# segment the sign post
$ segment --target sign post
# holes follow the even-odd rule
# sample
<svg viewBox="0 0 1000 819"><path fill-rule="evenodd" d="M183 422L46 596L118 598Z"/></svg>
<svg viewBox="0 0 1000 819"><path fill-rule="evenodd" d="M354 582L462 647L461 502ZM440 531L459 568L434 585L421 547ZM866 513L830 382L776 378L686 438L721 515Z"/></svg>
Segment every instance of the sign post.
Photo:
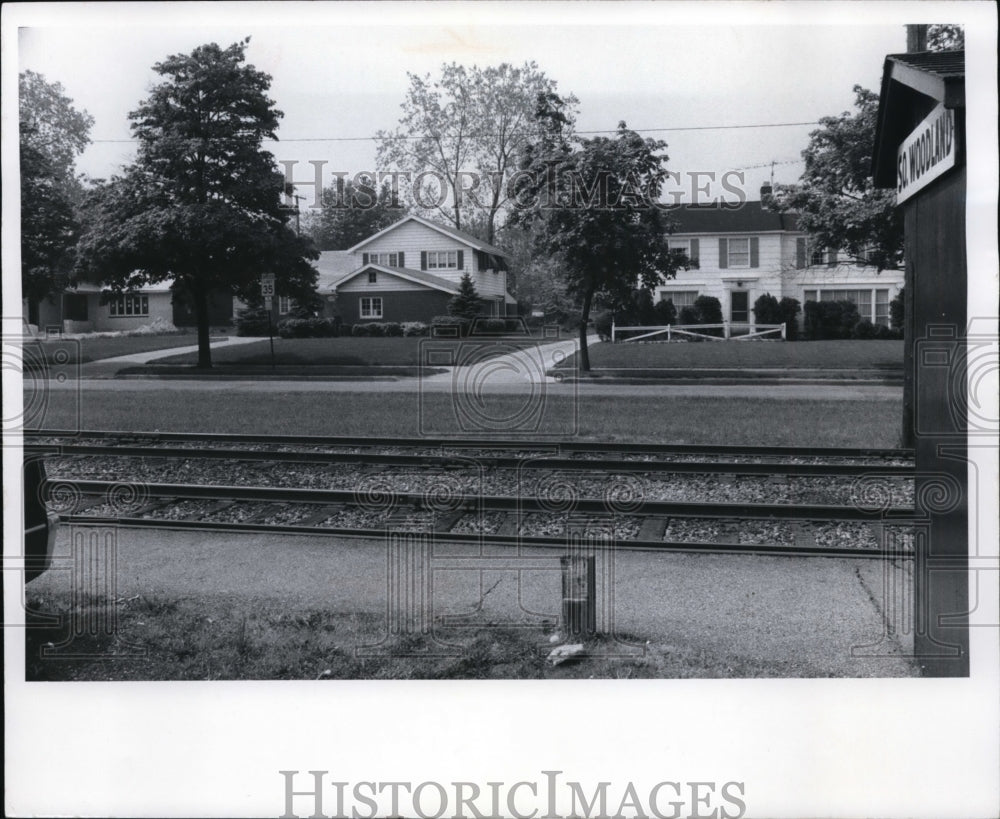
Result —
<svg viewBox="0 0 1000 819"><path fill-rule="evenodd" d="M260 275L261 296L265 299L268 324L271 364L273 370L275 366L273 338L273 327L271 318L271 314L274 305L275 289L275 275L272 273Z"/></svg>

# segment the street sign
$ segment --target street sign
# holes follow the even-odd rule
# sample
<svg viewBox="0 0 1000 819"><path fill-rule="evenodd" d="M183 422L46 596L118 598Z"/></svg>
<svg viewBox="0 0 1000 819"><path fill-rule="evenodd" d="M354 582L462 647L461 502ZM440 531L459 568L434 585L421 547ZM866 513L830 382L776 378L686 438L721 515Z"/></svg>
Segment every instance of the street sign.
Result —
<svg viewBox="0 0 1000 819"><path fill-rule="evenodd" d="M938 177L955 166L957 146L954 111L944 108L944 104L938 104L924 120L908 135L897 150L897 204L901 204Z"/></svg>
<svg viewBox="0 0 1000 819"><path fill-rule="evenodd" d="M261 295L266 298L275 296L275 274L261 274L260 279Z"/></svg>

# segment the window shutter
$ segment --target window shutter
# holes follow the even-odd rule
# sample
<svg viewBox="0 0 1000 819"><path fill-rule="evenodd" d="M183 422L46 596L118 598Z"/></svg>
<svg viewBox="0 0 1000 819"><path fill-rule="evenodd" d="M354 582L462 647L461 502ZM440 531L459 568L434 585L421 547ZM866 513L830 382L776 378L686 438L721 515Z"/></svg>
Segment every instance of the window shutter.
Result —
<svg viewBox="0 0 1000 819"><path fill-rule="evenodd" d="M464 255L463 250L457 250L457 266L459 270L464 270Z"/></svg>
<svg viewBox="0 0 1000 819"><path fill-rule="evenodd" d="M690 259L693 263L697 263L700 257L699 246L699 239L694 238L690 240Z"/></svg>
<svg viewBox="0 0 1000 819"><path fill-rule="evenodd" d="M421 251L420 255L421 259L420 264L420 270L427 270L427 251Z"/></svg>
<svg viewBox="0 0 1000 819"><path fill-rule="evenodd" d="M369 254L367 253L363 253L362 257L362 261L363 265L367 265L369 262Z"/></svg>
<svg viewBox="0 0 1000 819"><path fill-rule="evenodd" d="M759 267L759 239L756 237L751 237L749 242L750 248L750 267L753 268Z"/></svg>
<svg viewBox="0 0 1000 819"><path fill-rule="evenodd" d="M806 267L806 238L796 238L796 269L802 269Z"/></svg>
<svg viewBox="0 0 1000 819"><path fill-rule="evenodd" d="M727 238L719 238L719 268L724 269L728 267Z"/></svg>
<svg viewBox="0 0 1000 819"><path fill-rule="evenodd" d="M403 251L398 251L398 264L400 268L405 268L405 257Z"/></svg>

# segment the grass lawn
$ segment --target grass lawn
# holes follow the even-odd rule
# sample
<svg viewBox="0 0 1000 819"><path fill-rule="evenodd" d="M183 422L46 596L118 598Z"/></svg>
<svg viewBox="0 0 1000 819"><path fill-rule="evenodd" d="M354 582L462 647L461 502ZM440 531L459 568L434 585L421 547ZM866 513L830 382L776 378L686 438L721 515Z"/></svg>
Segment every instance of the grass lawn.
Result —
<svg viewBox="0 0 1000 819"><path fill-rule="evenodd" d="M472 623L461 628L440 628L435 636L454 647L446 654L430 636L402 635L390 638L374 656L358 655L357 647L376 645L385 638L385 617L290 606L286 603L242 598L218 599L175 598L138 595L108 603L98 597L80 602L68 593L46 594L43 598L29 590L26 638L26 679L30 681L59 680L152 680L529 679L772 677L811 676L807 663L794 660L753 660L722 655L684 639L672 639L670 646L647 641L640 635L617 635L632 644L629 654L609 638L599 638L590 646L591 657L554 667L546 664L548 630L542 627L518 628ZM76 657L40 656L44 643L61 644L75 623L107 622L107 605L115 608L115 633L77 634L70 646ZM44 616L60 616L62 627L52 627Z"/></svg>
<svg viewBox="0 0 1000 819"><path fill-rule="evenodd" d="M342 337L344 338L274 339L274 358L276 365L317 366L341 365L354 366L415 366L421 363L421 346L432 345L435 350L451 346L479 352L495 347L498 354L509 353L513 347L537 345L537 340L513 339L483 340L406 337L379 338L375 337ZM212 355L213 364L228 365L271 365L270 342L265 340L216 351ZM193 365L197 363L197 354L191 353L160 359L156 364L169 365Z"/></svg>
<svg viewBox="0 0 1000 819"><path fill-rule="evenodd" d="M436 441L440 436L469 437L461 426L459 414L470 406L446 393L349 392L336 389L319 392L247 392L225 389L177 389L166 386L162 389L128 391L62 390L49 393L43 417L30 424L55 429L93 429L311 435L427 437ZM537 429L541 437L674 443L756 445L799 445L865 447L897 447L901 422L901 399L849 400L678 397L654 395L593 395L581 390L579 396L546 394ZM484 394L473 418L513 418L525 405L524 395ZM497 427L488 437L517 440L517 434L505 434Z"/></svg>
<svg viewBox="0 0 1000 819"><path fill-rule="evenodd" d="M600 343L589 346L592 369L643 368L808 368L831 369L901 369L903 360L903 340L832 340L830 341L760 342L640 343ZM564 362L563 367L575 367L575 355Z"/></svg>
<svg viewBox="0 0 1000 819"><path fill-rule="evenodd" d="M73 339L56 339L29 342L35 350L39 348L44 352L47 362L59 364L84 363L118 356L193 345L197 345L197 335L184 333L168 335L104 337ZM225 336L213 337L213 341L222 340ZM26 349L25 356L27 360L29 354Z"/></svg>

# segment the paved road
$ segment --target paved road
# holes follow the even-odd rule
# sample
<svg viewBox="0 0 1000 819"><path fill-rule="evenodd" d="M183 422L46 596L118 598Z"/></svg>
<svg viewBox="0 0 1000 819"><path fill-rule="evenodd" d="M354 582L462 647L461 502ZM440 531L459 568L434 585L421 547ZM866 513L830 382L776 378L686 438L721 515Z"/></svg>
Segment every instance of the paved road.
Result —
<svg viewBox="0 0 1000 819"><path fill-rule="evenodd" d="M731 397L838 400L865 400L898 399L902 394L902 387L874 385L696 385L633 385L536 383L505 378L489 379L479 382L460 374L433 380L428 379L372 380L368 381L312 380L146 379L82 379L78 381L53 382L47 386L54 390L78 390L122 393L168 391L263 393L350 393L355 392L398 393L475 391L480 394L520 394L532 389L543 389L546 395L560 396L591 395L638 395L684 397Z"/></svg>
<svg viewBox="0 0 1000 819"><path fill-rule="evenodd" d="M915 669L898 653L909 644L887 640L882 612L894 610L883 598L883 587L898 588L900 600L911 599L912 578L907 570L894 570L895 585L886 583L880 561L654 553L619 551L608 561L599 561L598 599L603 601L599 614L606 630L690 656L703 650L714 657L730 657L748 666L791 667L800 676L880 677L916 675ZM359 612L382 615L387 611L389 549L385 543L315 536L214 534L117 528L117 595L267 600L297 610L321 607L339 613ZM426 616L431 623L441 615L467 615L479 607L488 622L557 621L560 602L559 550L526 549L520 557L486 546L482 557L475 546L439 543L425 564L434 576ZM72 572L57 568L31 583L32 593L68 591ZM63 526L57 541L57 557L69 554L71 531ZM622 651L636 651L636 644L625 643Z"/></svg>

